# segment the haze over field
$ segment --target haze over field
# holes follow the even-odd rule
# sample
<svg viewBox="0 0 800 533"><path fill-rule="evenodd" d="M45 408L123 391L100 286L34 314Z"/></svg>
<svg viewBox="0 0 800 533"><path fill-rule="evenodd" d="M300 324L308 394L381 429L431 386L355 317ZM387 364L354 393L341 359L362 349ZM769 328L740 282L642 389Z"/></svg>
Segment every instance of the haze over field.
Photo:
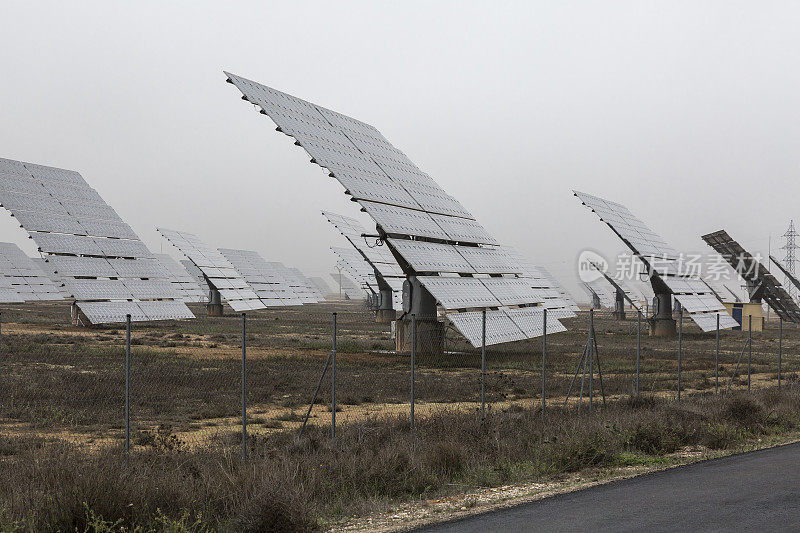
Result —
<svg viewBox="0 0 800 533"><path fill-rule="evenodd" d="M784 2L504 2L302 3L237 3L236 7L209 2L138 3L4 1L0 8L5 25L0 36L0 59L5 75L0 87L0 156L78 170L153 249L174 252L155 232L156 225L193 232L215 247L247 248L315 275L329 273L335 260L328 247L346 244L319 212L324 209L367 220L342 192L342 188L243 100L221 73L225 69L371 123L477 217L497 237L548 268L580 299L574 267L580 250L591 248L611 258L623 249L619 240L570 194L573 188L622 202L679 250L709 253L699 235L724 228L749 250L766 255L770 235L774 252L791 217L800 218L798 166L800 70L798 24L800 5ZM0 238L35 248L4 211Z"/></svg>

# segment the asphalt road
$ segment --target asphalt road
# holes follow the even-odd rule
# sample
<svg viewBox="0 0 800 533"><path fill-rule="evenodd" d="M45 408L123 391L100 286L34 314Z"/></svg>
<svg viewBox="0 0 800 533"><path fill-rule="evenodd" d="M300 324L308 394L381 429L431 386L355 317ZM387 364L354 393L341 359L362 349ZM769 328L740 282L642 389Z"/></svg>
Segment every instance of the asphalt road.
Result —
<svg viewBox="0 0 800 533"><path fill-rule="evenodd" d="M443 524L422 530L426 532L543 531L632 531L800 531L800 443L702 462L552 497L515 507Z"/></svg>

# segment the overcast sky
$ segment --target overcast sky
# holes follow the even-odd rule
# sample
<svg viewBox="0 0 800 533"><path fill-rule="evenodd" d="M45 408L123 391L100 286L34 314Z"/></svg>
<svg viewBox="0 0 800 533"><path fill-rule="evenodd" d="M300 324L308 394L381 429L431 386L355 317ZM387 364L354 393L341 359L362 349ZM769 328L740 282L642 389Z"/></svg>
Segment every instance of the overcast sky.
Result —
<svg viewBox="0 0 800 533"><path fill-rule="evenodd" d="M570 192L574 188L622 202L680 251L709 251L698 236L724 227L749 250L766 254L770 235L774 250L792 217L800 218L800 54L800 4L791 2L462 2L236 2L86 2L1 1L0 156L77 170L155 251L170 249L155 232L156 225L193 232L215 247L245 248L313 274L330 273L335 260L328 247L345 243L319 213L323 209L363 218L338 184L251 107L224 78L225 69L371 123L477 217L492 234L547 267L578 296L575 260L586 247L612 258L624 247ZM0 239L26 244L26 236L3 212Z"/></svg>

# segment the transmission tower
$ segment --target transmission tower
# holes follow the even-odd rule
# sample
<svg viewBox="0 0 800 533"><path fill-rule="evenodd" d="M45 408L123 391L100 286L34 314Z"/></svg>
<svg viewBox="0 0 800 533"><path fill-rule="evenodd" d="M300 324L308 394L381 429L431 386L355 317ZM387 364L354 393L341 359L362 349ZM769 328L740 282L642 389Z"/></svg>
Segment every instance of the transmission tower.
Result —
<svg viewBox="0 0 800 533"><path fill-rule="evenodd" d="M791 220L787 232L783 234L785 241L785 245L781 248L786 251L783 262L787 270L790 274L795 275L796 250L799 248L796 241L798 234L794 226L793 220ZM792 283L787 280L784 284L793 299L796 299L795 293L795 289Z"/></svg>

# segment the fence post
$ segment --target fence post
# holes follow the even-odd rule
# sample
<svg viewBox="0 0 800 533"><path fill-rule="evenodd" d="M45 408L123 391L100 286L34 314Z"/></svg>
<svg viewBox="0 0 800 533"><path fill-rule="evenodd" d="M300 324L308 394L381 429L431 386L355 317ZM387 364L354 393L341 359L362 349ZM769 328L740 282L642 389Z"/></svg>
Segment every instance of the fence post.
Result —
<svg viewBox="0 0 800 533"><path fill-rule="evenodd" d="M678 341L679 345L678 358L678 387L677 398L679 402L681 399L681 386L682 364L682 336L683 314L683 306L681 306L679 312L679 330Z"/></svg>
<svg viewBox="0 0 800 533"><path fill-rule="evenodd" d="M126 348L125 371L125 445L126 469L130 467L130 395L131 373L131 314L126 314Z"/></svg>
<svg viewBox="0 0 800 533"><path fill-rule="evenodd" d="M543 311L543 329L542 352L542 390L541 394L542 419L543 425L545 420L546 400L546 363L547 341L547 307Z"/></svg>
<svg viewBox="0 0 800 533"><path fill-rule="evenodd" d="M337 342L337 313L333 312L333 339L332 362L332 411L331 438L335 440L336 434L336 364Z"/></svg>
<svg viewBox="0 0 800 533"><path fill-rule="evenodd" d="M720 335L720 330L719 326L720 322L720 316L717 312L716 319L716 338L715 361L715 396L719 395L718 394L719 376L719 357Z"/></svg>
<svg viewBox="0 0 800 533"><path fill-rule="evenodd" d="M747 389L749 394L751 388L751 366L752 344L752 315L748 315L748 369L748 376Z"/></svg>
<svg viewBox="0 0 800 533"><path fill-rule="evenodd" d="M417 338L416 325L416 314L412 312L412 332L411 355L411 381L410 385L411 401L410 409L411 427L413 431L415 422L415 367L416 345Z"/></svg>
<svg viewBox="0 0 800 533"><path fill-rule="evenodd" d="M246 368L246 313L241 313L242 323L242 355L241 374L242 410L242 458L246 460L247 458L247 404L246 397L247 391Z"/></svg>
<svg viewBox="0 0 800 533"><path fill-rule="evenodd" d="M641 347L641 320L642 314L640 310L638 310L637 315L637 341L636 364L635 396L638 398L640 394L640 369Z"/></svg>
<svg viewBox="0 0 800 533"><path fill-rule="evenodd" d="M481 416L482 420L485 419L485 364L486 342L486 318L487 312L485 307L482 312L482 339L481 362Z"/></svg>
<svg viewBox="0 0 800 533"><path fill-rule="evenodd" d="M782 325L783 321L782 317L779 317L779 343L778 366L778 388L781 389L782 367Z"/></svg>

